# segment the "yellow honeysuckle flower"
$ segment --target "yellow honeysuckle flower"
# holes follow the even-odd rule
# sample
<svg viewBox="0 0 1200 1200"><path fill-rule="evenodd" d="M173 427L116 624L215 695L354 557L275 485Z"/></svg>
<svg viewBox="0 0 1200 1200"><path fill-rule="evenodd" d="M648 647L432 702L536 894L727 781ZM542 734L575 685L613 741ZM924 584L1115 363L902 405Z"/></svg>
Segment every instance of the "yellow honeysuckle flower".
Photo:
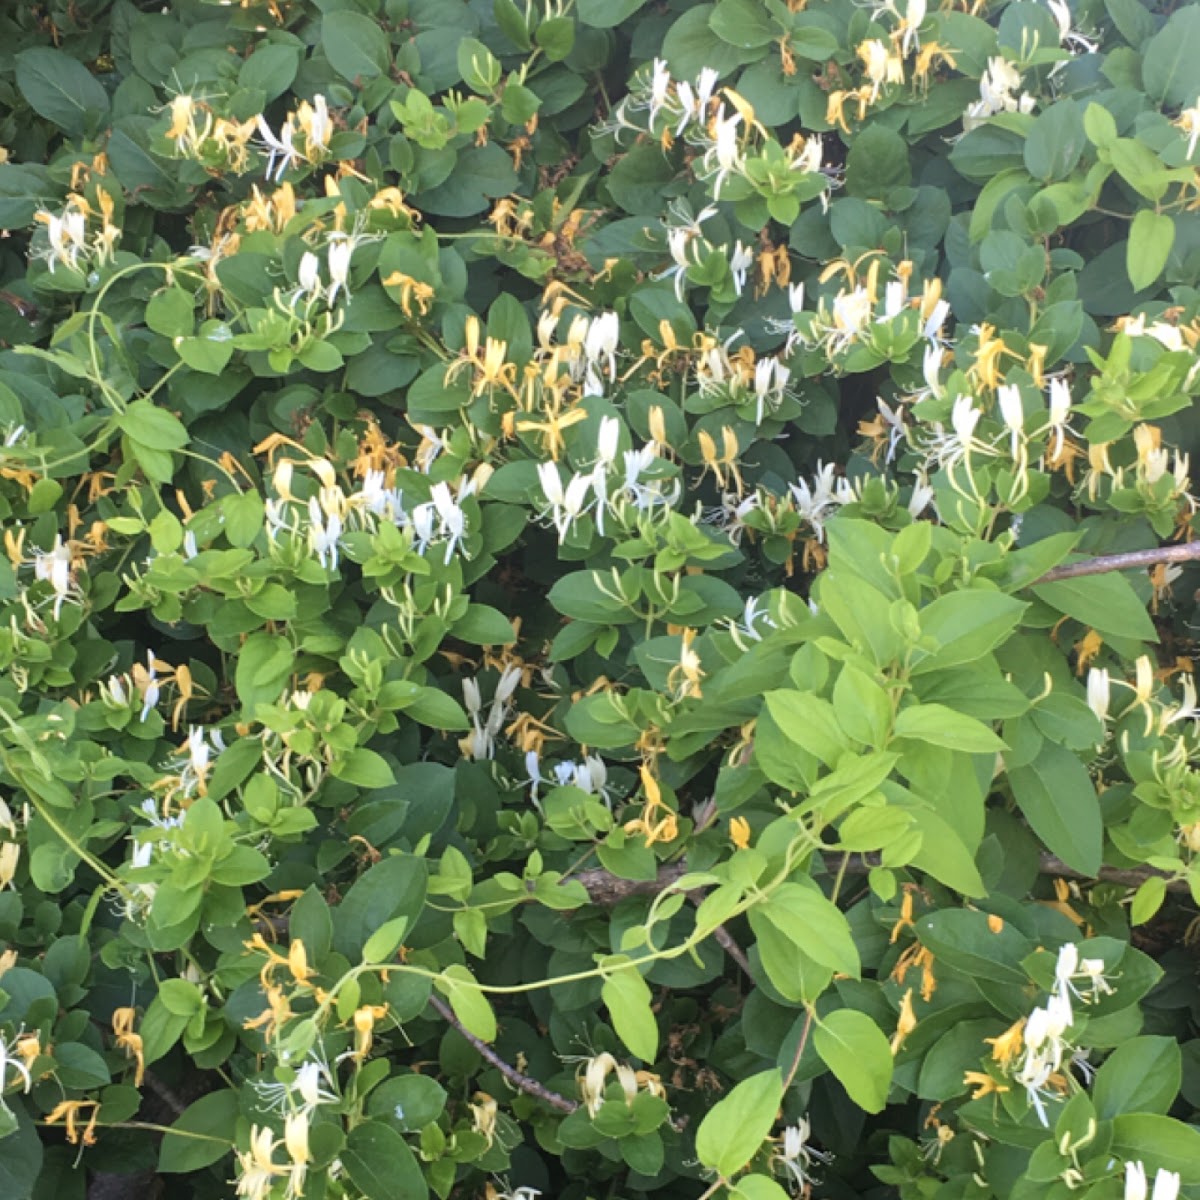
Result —
<svg viewBox="0 0 1200 1200"><path fill-rule="evenodd" d="M729 820L729 836L731 841L738 850L748 849L750 842L751 830L748 820L743 817L734 817Z"/></svg>
<svg viewBox="0 0 1200 1200"><path fill-rule="evenodd" d="M1026 1022L1026 1018L1020 1018L1002 1034L994 1038L984 1038L985 1042L993 1047L991 1054L994 1061L1006 1068L1020 1056L1023 1048L1023 1032Z"/></svg>

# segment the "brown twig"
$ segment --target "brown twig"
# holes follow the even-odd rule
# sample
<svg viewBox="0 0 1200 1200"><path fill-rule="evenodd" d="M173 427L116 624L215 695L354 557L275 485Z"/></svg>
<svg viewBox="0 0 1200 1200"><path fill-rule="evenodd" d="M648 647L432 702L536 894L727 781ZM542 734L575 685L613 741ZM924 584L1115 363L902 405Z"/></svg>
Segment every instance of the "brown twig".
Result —
<svg viewBox="0 0 1200 1200"><path fill-rule="evenodd" d="M592 903L604 906L614 905L627 897L640 895L653 896L665 890L687 873L687 866L683 862L666 865L660 868L656 877L650 880L629 880L621 878L602 868L591 868L578 872L573 879L583 885Z"/></svg>
<svg viewBox="0 0 1200 1200"><path fill-rule="evenodd" d="M1154 566L1163 563L1176 563L1200 560L1200 541L1193 541L1177 545L1101 556L1061 565L1052 569L1035 581L1035 585L1065 579Z"/></svg>
<svg viewBox="0 0 1200 1200"><path fill-rule="evenodd" d="M447 1004L438 996L430 995L430 1004L441 1016L514 1086L525 1093L541 1100L557 1110L569 1114L578 1108L578 1102L569 1099L547 1088L537 1081L525 1075L503 1059L486 1043L464 1027Z"/></svg>
<svg viewBox="0 0 1200 1200"><path fill-rule="evenodd" d="M1190 890L1188 882L1182 879L1172 879L1169 873L1149 867L1123 869L1102 866L1097 877L1097 881L1113 883L1132 888L1138 887L1148 879L1155 877L1167 878L1166 891L1174 893L1188 894ZM1040 868L1042 874L1066 879L1086 880L1090 877L1073 869L1053 855L1042 854Z"/></svg>
<svg viewBox="0 0 1200 1200"><path fill-rule="evenodd" d="M723 925L718 925L713 932L713 937L722 948L740 968L749 980L753 982L754 978L748 959L745 954L729 932Z"/></svg>
<svg viewBox="0 0 1200 1200"><path fill-rule="evenodd" d="M590 869L576 877L585 887L593 903L608 907L631 895L656 895L677 881L686 871L684 864L671 864L660 869L656 879L632 881L620 878L601 868ZM1102 866L1095 877L1088 876L1070 867L1054 855L1043 853L1040 859L1040 874L1052 877L1114 883L1134 888L1153 876L1168 879L1167 891L1186 894L1190 890L1186 880L1172 880L1170 873L1150 867L1120 868ZM880 865L879 856L870 854L830 854L825 865L831 873L836 872L846 858L845 874L863 875Z"/></svg>

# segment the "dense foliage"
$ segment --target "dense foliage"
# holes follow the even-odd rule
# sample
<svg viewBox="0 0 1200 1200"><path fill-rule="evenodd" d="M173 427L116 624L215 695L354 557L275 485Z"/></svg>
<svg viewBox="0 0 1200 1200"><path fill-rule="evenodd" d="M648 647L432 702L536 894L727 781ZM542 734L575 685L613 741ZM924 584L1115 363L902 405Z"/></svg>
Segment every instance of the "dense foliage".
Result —
<svg viewBox="0 0 1200 1200"><path fill-rule="evenodd" d="M0 1186L4 1200L154 1195L156 1172L178 1198L663 1197L1200 1197L1200 1039L1189 915L1200 896L1200 744L1191 654L1197 573L1186 567L1044 579L1065 562L1187 538L1200 373L1200 6L1149 7L1136 0L872 0L172 0L39 0L0 14L0 715Z"/></svg>

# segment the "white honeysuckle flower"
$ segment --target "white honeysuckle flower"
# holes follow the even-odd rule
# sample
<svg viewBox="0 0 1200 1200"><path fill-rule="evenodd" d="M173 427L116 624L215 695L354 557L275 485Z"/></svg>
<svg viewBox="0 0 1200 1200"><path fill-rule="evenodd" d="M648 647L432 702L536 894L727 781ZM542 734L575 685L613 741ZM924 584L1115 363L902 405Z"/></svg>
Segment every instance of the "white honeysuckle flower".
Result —
<svg viewBox="0 0 1200 1200"><path fill-rule="evenodd" d="M539 805L538 789L545 785L547 781L540 771L540 759L537 751L531 749L525 753L525 764L528 777L526 781L530 784L530 798L535 805Z"/></svg>
<svg viewBox="0 0 1200 1200"><path fill-rule="evenodd" d="M1108 670L1093 667L1089 671L1086 688L1088 705L1099 720L1103 723L1107 721L1111 698L1111 685Z"/></svg>
<svg viewBox="0 0 1200 1200"><path fill-rule="evenodd" d="M997 401L1002 419L1011 436L1010 454L1014 459L1018 458L1024 431L1024 409L1019 389L1014 385L1003 384L997 390Z"/></svg>
<svg viewBox="0 0 1200 1200"><path fill-rule="evenodd" d="M679 119L674 131L674 135L677 139L682 136L685 130L695 117L696 103L695 95L691 86L687 81L681 81L677 84L676 92L681 108Z"/></svg>
<svg viewBox="0 0 1200 1200"><path fill-rule="evenodd" d="M32 1089L33 1081L30 1072L16 1049L16 1038L9 1042L0 1037L0 1097L8 1087L18 1084L23 1092L27 1093ZM7 1112L11 1112L0 1098L0 1107ZM12 1072L14 1077L9 1077Z"/></svg>
<svg viewBox="0 0 1200 1200"><path fill-rule="evenodd" d="M565 539L573 523L587 508L588 495L593 486L593 475L574 474L564 490L557 466L552 463L543 463L538 466L539 481L550 507L549 512L545 514L558 532L560 543Z"/></svg>
<svg viewBox="0 0 1200 1200"><path fill-rule="evenodd" d="M465 677L461 680L464 699L464 705L469 715L473 717L480 713L482 705L480 689L477 680L471 677Z"/></svg>
<svg viewBox="0 0 1200 1200"><path fill-rule="evenodd" d="M1124 1200L1148 1200L1148 1184L1144 1164L1140 1161L1126 1161L1125 1166Z"/></svg>
<svg viewBox="0 0 1200 1200"><path fill-rule="evenodd" d="M762 424L768 404L774 410L783 400L790 377L790 371L779 358L767 358L758 360L755 366L754 387L756 398L756 424Z"/></svg>
<svg viewBox="0 0 1200 1200"><path fill-rule="evenodd" d="M334 1081L327 1064L311 1058L296 1069L294 1079L288 1083L269 1081L254 1081L253 1086L268 1111L287 1112L301 1112L309 1115L322 1105L336 1103L340 1097L333 1091Z"/></svg>
<svg viewBox="0 0 1200 1200"><path fill-rule="evenodd" d="M696 88L697 114L702 120L705 111L714 94L720 75L718 69L710 67L703 67L699 75Z"/></svg>
<svg viewBox="0 0 1200 1200"><path fill-rule="evenodd" d="M943 348L932 340L927 346L923 355L922 368L923 380L929 392L935 396L941 396L940 370L943 359Z"/></svg>
<svg viewBox="0 0 1200 1200"><path fill-rule="evenodd" d="M619 448L619 441L621 429L621 422L615 417L607 416L601 419L597 440L597 464L609 467L615 463Z"/></svg>
<svg viewBox="0 0 1200 1200"><path fill-rule="evenodd" d="M275 136L264 116L259 115L257 119L257 127L268 154L268 163L265 173L266 178L278 183L289 168L295 166L302 157L294 144L294 131L289 120L282 125L279 137Z"/></svg>
<svg viewBox="0 0 1200 1200"><path fill-rule="evenodd" d="M730 268L736 294L741 297L746 285L748 274L754 263L753 251L747 247L740 240L736 243L730 258Z"/></svg>
<svg viewBox="0 0 1200 1200"><path fill-rule="evenodd" d="M704 169L711 174L715 162L714 199L719 199L722 186L729 176L740 171L745 163L741 152L739 130L742 120L741 114L735 111L726 117L722 105L712 123L712 143L704 158Z"/></svg>
<svg viewBox="0 0 1200 1200"><path fill-rule="evenodd" d="M906 507L911 516L918 517L923 514L935 497L935 490L923 476L918 476L913 486L912 494Z"/></svg>
<svg viewBox="0 0 1200 1200"><path fill-rule="evenodd" d="M922 337L931 341L935 341L950 314L950 306L946 300L937 300L934 305L922 328Z"/></svg>
<svg viewBox="0 0 1200 1200"><path fill-rule="evenodd" d="M299 291L302 295L312 298L319 298L323 291L323 287L320 274L320 261L317 255L309 250L302 255L297 274Z"/></svg>
<svg viewBox="0 0 1200 1200"><path fill-rule="evenodd" d="M835 354L849 346L872 320L873 304L870 293L864 287L858 287L850 291L841 291L833 300L831 311L834 332L830 340L830 350Z"/></svg>
<svg viewBox="0 0 1200 1200"><path fill-rule="evenodd" d="M339 541L342 531L342 520L336 512L325 517L317 497L310 497L308 504L308 544L311 552L315 554L321 567L336 571L338 563Z"/></svg>
<svg viewBox="0 0 1200 1200"><path fill-rule="evenodd" d="M974 432L982 415L982 410L976 408L973 397L966 395L960 395L956 399L952 408L951 417L951 424L957 438L964 447L973 441Z"/></svg>
<svg viewBox="0 0 1200 1200"><path fill-rule="evenodd" d="M1069 5L1063 0L1046 0L1058 28L1060 44L1077 53L1093 53L1098 49L1098 44L1072 28L1072 16ZM1057 64L1051 73L1057 72L1063 64Z"/></svg>
<svg viewBox="0 0 1200 1200"><path fill-rule="evenodd" d="M1183 696L1180 704L1172 709L1164 710L1159 719L1158 724L1159 732L1163 733L1172 725L1184 720L1193 720L1200 719L1200 710L1197 706L1197 691L1193 676L1182 676L1182 683Z"/></svg>
<svg viewBox="0 0 1200 1200"><path fill-rule="evenodd" d="M515 692L520 683L522 676L521 668L517 666L508 666L502 673L495 690L493 703L507 704Z"/></svg>
<svg viewBox="0 0 1200 1200"><path fill-rule="evenodd" d="M326 99L321 93L314 95L312 106L304 108L306 116L305 127L309 149L327 150L333 130L333 124L330 116Z"/></svg>
<svg viewBox="0 0 1200 1200"><path fill-rule="evenodd" d="M672 81L668 65L665 60L656 58L653 63L649 102L648 118L649 124L652 128L658 114L666 104L669 96Z"/></svg>
<svg viewBox="0 0 1200 1200"><path fill-rule="evenodd" d="M606 375L609 382L615 382L617 377L616 352L619 346L619 318L615 312L608 312L597 315L589 322L584 340L584 353L588 365L586 390L587 394L601 394L603 390L597 368L602 364L606 366Z"/></svg>
<svg viewBox="0 0 1200 1200"><path fill-rule="evenodd" d="M558 468L553 462L543 462L538 464L537 471L540 486L548 502L555 507L561 506L564 498L562 483Z"/></svg>
<svg viewBox="0 0 1200 1200"><path fill-rule="evenodd" d="M1061 946L1057 955L1054 990L1069 1003L1070 982L1072 977L1078 969L1079 955L1077 944L1068 941Z"/></svg>
<svg viewBox="0 0 1200 1200"><path fill-rule="evenodd" d="M792 169L807 173L818 173L822 171L824 145L819 135L812 135L805 139L803 146L799 153L794 156L790 164Z"/></svg>
<svg viewBox="0 0 1200 1200"><path fill-rule="evenodd" d="M1160 1168L1156 1173L1151 1200L1177 1200L1181 1186L1181 1177L1179 1173Z"/></svg>
<svg viewBox="0 0 1200 1200"><path fill-rule="evenodd" d="M1055 455L1061 452L1068 420L1070 415L1072 402L1069 386L1063 378L1055 377L1049 381L1049 415L1048 426L1055 439Z"/></svg>
<svg viewBox="0 0 1200 1200"><path fill-rule="evenodd" d="M449 537L444 562L449 565L455 549L465 537L466 527L466 515L451 495L448 483L440 482L431 487L431 499L441 523L441 533Z"/></svg>
<svg viewBox="0 0 1200 1200"><path fill-rule="evenodd" d="M349 299L349 290L348 281L350 264L354 249L354 243L352 239L344 237L338 237L331 240L327 249L327 262L331 282L326 301L332 307L340 291Z"/></svg>
<svg viewBox="0 0 1200 1200"><path fill-rule="evenodd" d="M780 1151L772 1156L771 1163L780 1167L790 1176L796 1188L805 1194L810 1191L814 1180L811 1170L813 1162L828 1164L833 1160L833 1154L816 1150L808 1144L811 1136L811 1125L807 1118L802 1117L793 1125L785 1127L781 1138L782 1144Z"/></svg>
<svg viewBox="0 0 1200 1200"><path fill-rule="evenodd" d="M881 321L894 319L904 311L907 301L907 288L903 281L893 280L886 283L883 310L877 319Z"/></svg>
<svg viewBox="0 0 1200 1200"><path fill-rule="evenodd" d="M72 577L70 549L63 543L61 535L56 535L55 542L49 551L34 551L33 563L36 580L48 582L54 595L53 613L56 620L60 617L63 603L79 593Z"/></svg>
<svg viewBox="0 0 1200 1200"><path fill-rule="evenodd" d="M835 496L836 476L836 464L823 464L819 460L811 488L806 480L802 479L788 487L797 512L812 528L815 536L819 542L824 542L824 523L837 507Z"/></svg>

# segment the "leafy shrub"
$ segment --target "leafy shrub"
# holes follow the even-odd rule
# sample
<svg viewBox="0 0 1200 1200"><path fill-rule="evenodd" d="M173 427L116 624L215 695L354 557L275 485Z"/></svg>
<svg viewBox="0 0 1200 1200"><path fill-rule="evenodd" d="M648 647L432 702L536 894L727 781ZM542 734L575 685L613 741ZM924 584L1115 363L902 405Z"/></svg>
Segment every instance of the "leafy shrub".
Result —
<svg viewBox="0 0 1200 1200"><path fill-rule="evenodd" d="M924 0L477 0L49 1L1 16L0 499L0 783L0 1178L6 1200L149 1194L157 1171L176 1197L330 1197L734 1196L1089 1197L1200 1195L1200 1073L1186 905L1200 896L1193 571L1152 552L1149 572L1100 572L1091 560L1187 537L1200 327L1200 9L1117 0L927 7Z"/></svg>

